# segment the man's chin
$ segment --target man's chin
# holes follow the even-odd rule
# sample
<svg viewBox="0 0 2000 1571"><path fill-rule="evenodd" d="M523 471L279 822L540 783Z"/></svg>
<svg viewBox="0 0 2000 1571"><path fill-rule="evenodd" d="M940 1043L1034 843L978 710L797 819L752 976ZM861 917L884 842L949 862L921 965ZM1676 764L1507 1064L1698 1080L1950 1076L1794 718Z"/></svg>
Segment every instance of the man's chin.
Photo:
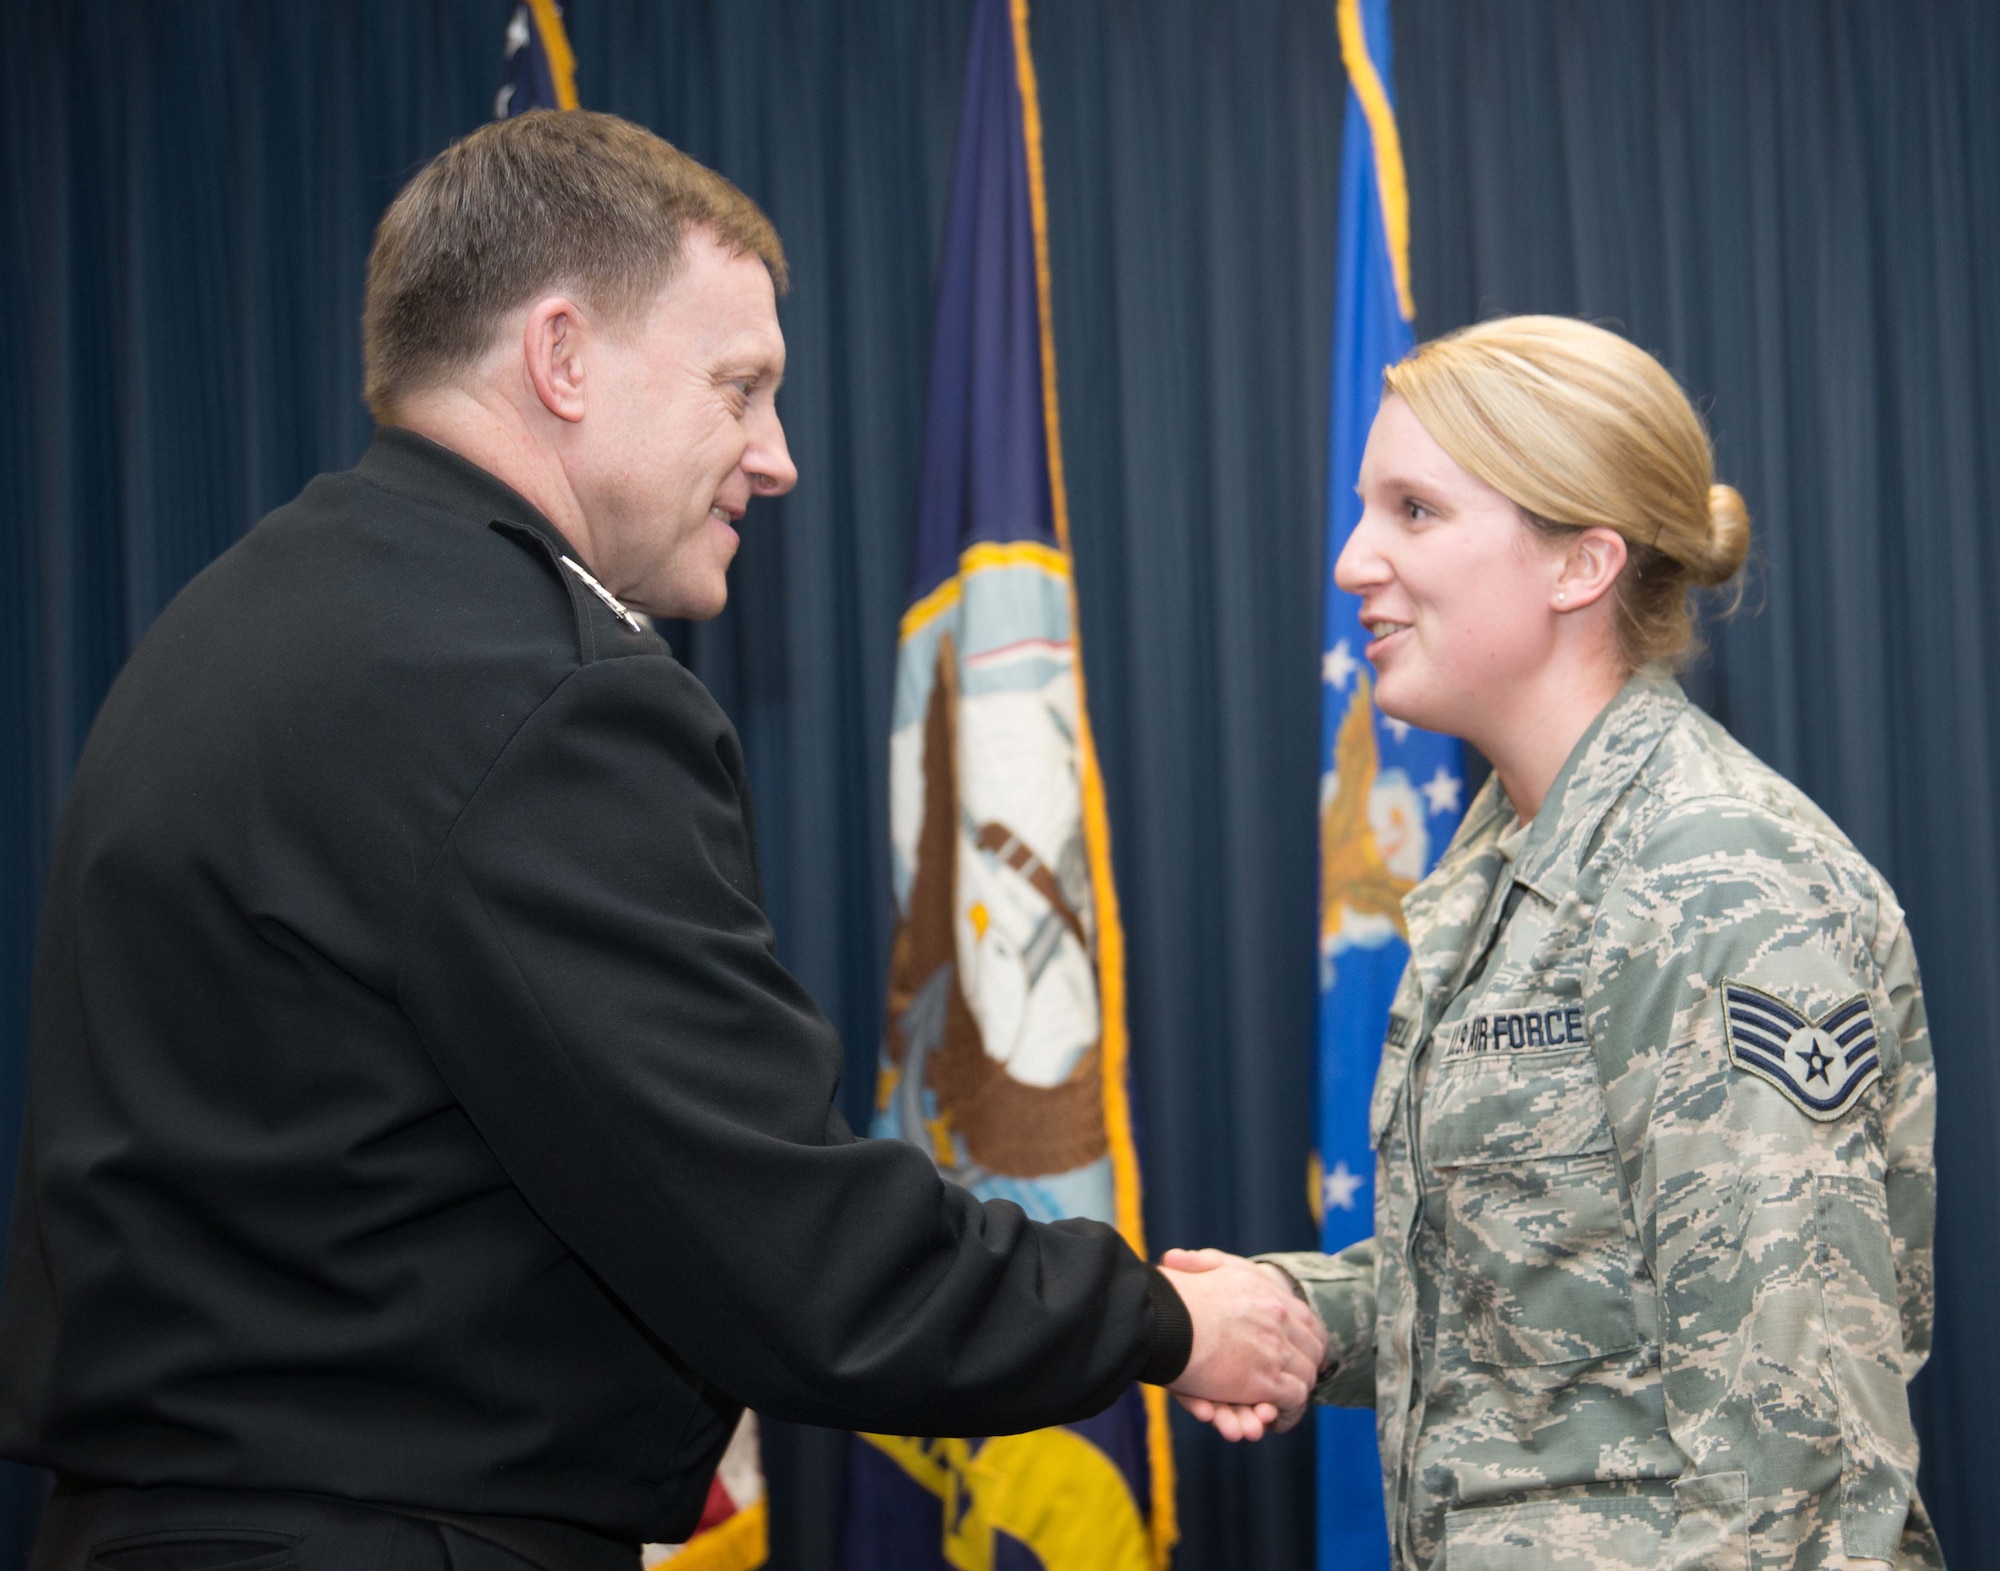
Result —
<svg viewBox="0 0 2000 1571"><path fill-rule="evenodd" d="M642 601L635 599L631 602L633 609L644 611L659 620L707 621L719 616L726 607L728 593L726 577L718 570L712 584L678 587L672 592Z"/></svg>

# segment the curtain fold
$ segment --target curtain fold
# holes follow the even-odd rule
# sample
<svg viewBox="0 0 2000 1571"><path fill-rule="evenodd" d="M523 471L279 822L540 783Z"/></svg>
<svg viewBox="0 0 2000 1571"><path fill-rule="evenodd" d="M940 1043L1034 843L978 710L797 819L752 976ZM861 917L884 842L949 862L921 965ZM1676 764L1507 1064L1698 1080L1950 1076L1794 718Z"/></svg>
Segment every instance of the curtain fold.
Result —
<svg viewBox="0 0 2000 1571"><path fill-rule="evenodd" d="M2000 465L2000 19L1976 0L1751 8L1718 0L1403 0L1393 15L1421 337L1500 310L1568 310L1612 323L1664 357L1700 399L1757 523L1751 590L1689 685L1746 743L1813 793L1898 886L1924 960L1942 1081L1938 1353L1918 1389L1926 1493L1950 1553L1971 1564L1999 1370L1975 1319L1994 1282L2000 889L1994 798ZM1058 360L1083 625L1130 947L1134 1071L1153 1240L1245 1248L1305 1247L1313 995L1318 624L1341 75L1330 0L1042 0L1032 23L1045 112ZM492 113L506 0L339 0L304 8L234 0L22 0L0 68L6 131L0 281L17 314L0 352L11 393L0 420L0 1201L16 1157L33 928L56 811L92 714L132 644L189 576L318 470L349 465L365 445L357 325L365 250L380 209L424 159ZM887 968L886 738L939 235L966 43L963 9L915 0L571 0L582 101L644 122L735 179L772 212L794 262L784 411L802 484L752 513L728 613L670 636L739 723L757 792L767 886L783 953L844 1033L849 1115L866 1114ZM1308 1435L1234 1449L1181 1428L1183 1567L1306 1564L1312 1538ZM840 1489L828 1436L771 1426L776 1565L831 1567ZM0 1487L0 1568L21 1565L35 1482L13 1469Z"/></svg>

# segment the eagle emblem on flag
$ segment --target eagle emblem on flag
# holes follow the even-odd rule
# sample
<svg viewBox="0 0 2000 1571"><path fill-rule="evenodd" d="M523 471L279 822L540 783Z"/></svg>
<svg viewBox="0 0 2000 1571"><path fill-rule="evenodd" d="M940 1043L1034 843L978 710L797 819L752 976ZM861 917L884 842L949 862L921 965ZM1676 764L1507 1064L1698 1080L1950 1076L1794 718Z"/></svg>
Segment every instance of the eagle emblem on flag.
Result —
<svg viewBox="0 0 2000 1571"><path fill-rule="evenodd" d="M1724 1003L1729 1057L1736 1066L1771 1083L1812 1119L1824 1122L1839 1119L1882 1074L1877 1031L1866 996L1856 995L1814 1021L1768 993L1733 981L1724 986Z"/></svg>

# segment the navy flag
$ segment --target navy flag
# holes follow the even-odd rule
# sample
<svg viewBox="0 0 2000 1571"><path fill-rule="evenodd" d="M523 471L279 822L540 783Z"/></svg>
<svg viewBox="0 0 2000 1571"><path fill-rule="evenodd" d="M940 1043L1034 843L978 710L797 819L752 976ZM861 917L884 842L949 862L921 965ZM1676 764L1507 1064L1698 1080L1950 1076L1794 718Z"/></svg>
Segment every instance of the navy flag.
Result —
<svg viewBox="0 0 2000 1571"><path fill-rule="evenodd" d="M892 862L898 911L872 1133L919 1144L946 1176L984 1198L1012 1199L1038 1221L1085 1216L1114 1224L1142 1254L1139 1181L1127 1094L1122 936L1078 641L1056 391L1038 106L1024 0L974 0L965 96L958 133L934 329L910 591L901 626L890 752ZM851 1467L845 1563L853 1571L1004 1567L1028 1571L1157 1571L1175 1535L1165 1392L1133 1387L1105 1413L1079 1424L984 1440L859 1436Z"/></svg>

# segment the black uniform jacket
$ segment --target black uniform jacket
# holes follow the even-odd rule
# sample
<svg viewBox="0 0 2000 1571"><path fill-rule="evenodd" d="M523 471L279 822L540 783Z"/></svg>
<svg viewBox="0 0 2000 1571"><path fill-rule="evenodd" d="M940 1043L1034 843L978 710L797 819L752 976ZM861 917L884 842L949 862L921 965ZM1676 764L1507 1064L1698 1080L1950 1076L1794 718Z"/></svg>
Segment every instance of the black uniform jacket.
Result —
<svg viewBox="0 0 2000 1571"><path fill-rule="evenodd" d="M1106 1227L1040 1224L946 1184L912 1146L856 1139L832 1104L841 1057L835 1032L773 955L737 736L708 693L652 632L635 630L560 561L575 550L517 494L471 464L414 434L385 429L355 471L320 477L201 574L162 614L112 688L85 750L58 838L37 954L29 1112L0 1323L0 1451L85 1481L299 1490L427 1510L549 1518L633 1542L686 1536L741 1404L809 1423L910 1433L1006 1433L1090 1415L1136 1378L1172 1379L1191 1338L1181 1300Z"/></svg>

